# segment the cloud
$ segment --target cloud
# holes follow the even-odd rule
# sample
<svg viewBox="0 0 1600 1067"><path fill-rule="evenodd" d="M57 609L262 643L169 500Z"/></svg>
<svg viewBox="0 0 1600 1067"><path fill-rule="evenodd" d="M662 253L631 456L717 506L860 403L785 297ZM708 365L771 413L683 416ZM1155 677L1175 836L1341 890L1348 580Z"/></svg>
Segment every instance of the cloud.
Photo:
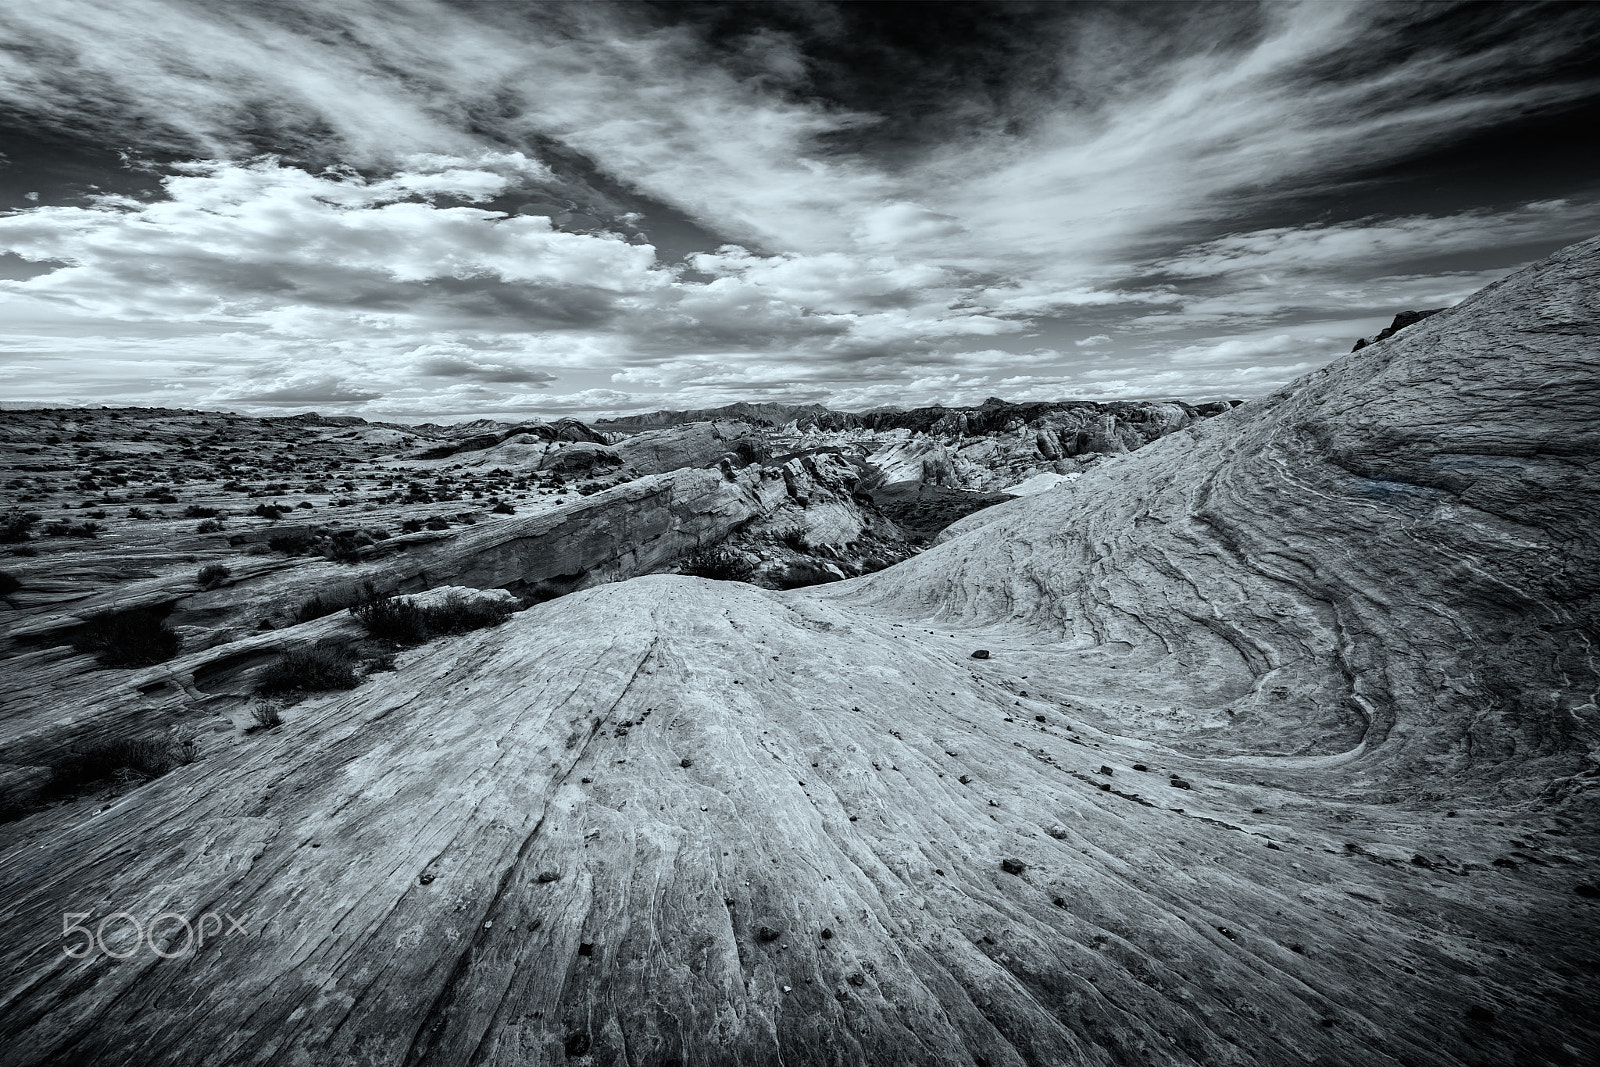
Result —
<svg viewBox="0 0 1600 1067"><path fill-rule="evenodd" d="M52 375L15 382L31 396L169 393L264 404L339 403L370 412L517 411L523 405L702 406L748 395L874 405L973 396L1002 382L1031 396L1122 388L1156 391L1274 388L1287 368L1316 365L1398 309L1450 303L1522 261L1600 226L1600 207L1577 194L1507 209L1305 222L1303 204L1429 146L1577 100L1595 88L1550 74L1594 44L1593 28L1567 9L1503 10L1501 33L1432 33L1433 9L1367 4L1217 5L1151 15L1139 7L1055 5L993 20L1038 68L931 72L919 120L827 95L826 64L808 51L849 9L808 8L793 31L765 26L717 44L687 8L306 0L261 5L63 0L0 9L0 102L26 126L175 159L156 197L34 202L0 219L0 307L10 329L0 348ZM655 235L692 231L697 246L685 263L662 261Z"/></svg>
<svg viewBox="0 0 1600 1067"><path fill-rule="evenodd" d="M274 382L264 387L240 390L225 398L273 405L336 404L356 403L375 400L381 397L381 393L357 388L331 375L296 376Z"/></svg>

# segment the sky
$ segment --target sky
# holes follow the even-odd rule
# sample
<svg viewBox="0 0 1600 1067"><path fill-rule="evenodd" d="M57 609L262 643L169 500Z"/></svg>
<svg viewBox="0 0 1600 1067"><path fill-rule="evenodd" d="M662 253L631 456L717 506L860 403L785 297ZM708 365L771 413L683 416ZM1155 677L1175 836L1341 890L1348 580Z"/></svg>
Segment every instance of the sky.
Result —
<svg viewBox="0 0 1600 1067"><path fill-rule="evenodd" d="M1002 399L1251 398L1325 364L1404 310L1446 306L1600 227L1600 5L1404 3L558 3L337 0L22 0L0 7L0 397L9 402L351 414L404 422L598 415L754 401L821 403L847 411Z"/></svg>

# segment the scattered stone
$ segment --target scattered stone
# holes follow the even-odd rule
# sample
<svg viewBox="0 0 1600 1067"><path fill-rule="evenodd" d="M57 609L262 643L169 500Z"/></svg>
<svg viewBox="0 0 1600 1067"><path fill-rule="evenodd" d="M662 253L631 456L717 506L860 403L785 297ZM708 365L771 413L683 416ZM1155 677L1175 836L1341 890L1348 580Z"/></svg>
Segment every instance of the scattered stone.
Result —
<svg viewBox="0 0 1600 1067"><path fill-rule="evenodd" d="M551 883L559 880L560 874L556 871L546 870L539 873L537 880L538 883Z"/></svg>
<svg viewBox="0 0 1600 1067"><path fill-rule="evenodd" d="M971 658L978 659L989 659L991 656L989 650L983 649L978 649L971 653Z"/></svg>
<svg viewBox="0 0 1600 1067"><path fill-rule="evenodd" d="M1026 864L1014 859L1008 858L1001 860L1001 869L1007 873L1014 875L1021 875L1026 869Z"/></svg>

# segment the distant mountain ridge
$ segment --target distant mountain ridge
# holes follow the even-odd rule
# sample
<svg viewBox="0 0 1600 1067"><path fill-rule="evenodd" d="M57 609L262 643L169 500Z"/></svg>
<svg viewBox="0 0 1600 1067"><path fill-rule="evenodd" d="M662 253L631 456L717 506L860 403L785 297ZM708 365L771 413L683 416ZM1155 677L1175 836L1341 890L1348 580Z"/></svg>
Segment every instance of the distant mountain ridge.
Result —
<svg viewBox="0 0 1600 1067"><path fill-rule="evenodd" d="M609 433L630 433L691 423L731 419L780 426L794 421L802 429L838 430L859 429L877 430L908 429L920 432L947 432L960 424L961 432L990 433L1016 418L1025 423L1053 411L1082 410L1119 416L1150 406L1148 401L1097 401L1075 400L1013 403L992 397L980 405L964 406L933 405L906 410L882 409L860 413L833 410L821 404L797 405L740 402L716 408L676 411L664 410L642 415L596 420L591 424L596 430ZM1227 411L1243 401L1217 401L1194 405L1180 400L1162 401L1182 407L1195 416L1206 417Z"/></svg>

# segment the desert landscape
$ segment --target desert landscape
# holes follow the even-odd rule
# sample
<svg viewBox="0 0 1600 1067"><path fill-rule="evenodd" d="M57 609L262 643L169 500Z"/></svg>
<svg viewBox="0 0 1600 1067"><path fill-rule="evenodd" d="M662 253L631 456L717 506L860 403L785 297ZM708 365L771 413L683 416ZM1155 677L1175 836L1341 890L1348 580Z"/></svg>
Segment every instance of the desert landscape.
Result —
<svg viewBox="0 0 1600 1067"><path fill-rule="evenodd" d="M389 427L320 416L270 420L156 410L40 411L5 415L7 517L4 750L8 820L0 829L7 929L42 929L72 910L247 917L175 966L158 953L114 964L23 939L5 947L7 1063L1588 1063L1600 1047L1595 995L1599 766L1595 765L1600 239L1567 250L1276 393L1206 412L1179 404L946 412L925 428L829 425L827 416L659 418L608 432L581 424ZM927 487L974 497L974 508L923 545L885 516L872 492L906 503ZM111 957L133 929L121 920L102 931ZM162 947L185 950L184 926L168 921Z"/></svg>
<svg viewBox="0 0 1600 1067"><path fill-rule="evenodd" d="M1600 83L1600 4L1510 0L53 0L0 6L0 1067L1590 1067L1600 1063Z"/></svg>

